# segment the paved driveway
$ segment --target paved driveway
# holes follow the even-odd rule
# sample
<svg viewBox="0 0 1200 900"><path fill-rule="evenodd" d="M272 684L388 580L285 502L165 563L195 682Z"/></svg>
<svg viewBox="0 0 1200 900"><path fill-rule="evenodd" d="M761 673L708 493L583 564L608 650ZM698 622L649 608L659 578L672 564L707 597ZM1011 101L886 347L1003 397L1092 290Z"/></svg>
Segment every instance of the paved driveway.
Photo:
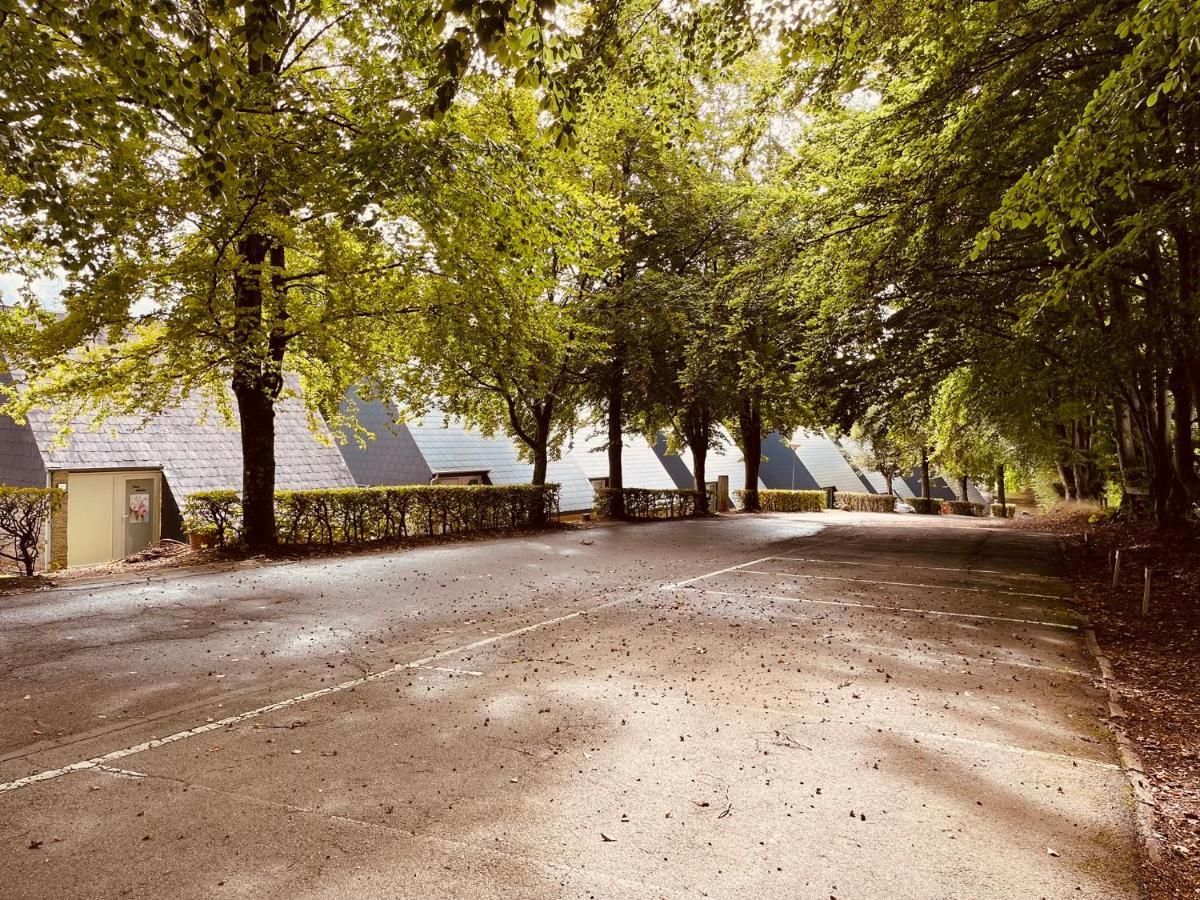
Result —
<svg viewBox="0 0 1200 900"><path fill-rule="evenodd" d="M6 897L447 897L1125 898L1139 896L1128 786L1101 721L1105 700L1055 572L1054 540L981 521L822 513L602 528L11 598L0 610L0 894Z"/></svg>

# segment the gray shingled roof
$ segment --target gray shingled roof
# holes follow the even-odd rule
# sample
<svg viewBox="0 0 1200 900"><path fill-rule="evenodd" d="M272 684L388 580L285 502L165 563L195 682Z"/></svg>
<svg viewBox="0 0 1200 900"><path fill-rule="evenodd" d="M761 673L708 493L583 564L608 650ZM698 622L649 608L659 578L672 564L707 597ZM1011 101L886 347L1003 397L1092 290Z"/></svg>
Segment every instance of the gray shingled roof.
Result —
<svg viewBox="0 0 1200 900"><path fill-rule="evenodd" d="M674 489L676 485L653 449L641 436L625 436L621 458L624 487L656 489ZM589 479L609 477L609 467L606 449L607 433L602 424L576 432L573 445L567 456L576 463Z"/></svg>
<svg viewBox="0 0 1200 900"><path fill-rule="evenodd" d="M46 467L73 470L124 468L162 468L174 495L179 501L197 491L213 489L241 489L242 463L240 436L237 426L227 426L201 395L191 394L177 406L149 417L115 415L97 426L87 417L74 421L64 444L57 446L59 427L48 410L33 410L29 416L29 424ZM355 482L323 422L318 421L318 433L311 431L303 404L296 396L281 398L276 407L276 482L278 489L296 489L353 486Z"/></svg>
<svg viewBox="0 0 1200 900"><path fill-rule="evenodd" d="M532 465L520 458L515 443L506 436L498 435L489 438L476 429L468 427L460 420L438 411L431 411L419 419L407 421L406 428L433 474L442 474L486 471L492 484L512 484L529 483L532 477ZM548 462L547 479L560 484L560 509L564 512L588 511L593 507L594 493L586 475L576 462L568 456Z"/></svg>
<svg viewBox="0 0 1200 900"><path fill-rule="evenodd" d="M792 437L791 444L802 462L822 488L833 486L839 491L852 492L866 492L871 490L858 476L846 460L839 448L822 431L812 431L802 428L796 430Z"/></svg>
<svg viewBox="0 0 1200 900"><path fill-rule="evenodd" d="M485 473L492 484L517 484L531 482L533 465L520 459L515 442L503 434L487 438L479 430L467 427L458 419L434 410L420 417L398 424L393 406L380 401L364 402L352 394L347 404L356 403L359 422L376 436L362 449L351 439L340 448L351 471L359 484L372 485L426 484L436 475ZM547 479L560 484L560 509L564 512L578 512L592 509L594 493L586 475L574 459L568 456L563 459L549 461Z"/></svg>
<svg viewBox="0 0 1200 900"><path fill-rule="evenodd" d="M742 452L728 430L721 426L719 430L721 442L719 447L710 447L705 460L705 479L710 482L715 482L719 476L726 475L729 479L729 489L731 498L737 490L745 489L745 469ZM694 473L694 460L691 452L684 452L682 456L682 460L688 471ZM760 475L758 482L758 488L766 488Z"/></svg>
<svg viewBox="0 0 1200 900"><path fill-rule="evenodd" d="M771 432L763 441L762 461L760 465L760 479L768 489L793 490L811 490L821 487L783 436L777 432Z"/></svg>
<svg viewBox="0 0 1200 900"><path fill-rule="evenodd" d="M879 471L862 469L854 464L853 459L864 451L861 445L850 436L841 436L835 440L850 464L869 484L872 490L877 493L883 494L887 492L887 482L885 476ZM908 499L914 496L902 477L893 477L893 484L892 488L895 495L903 499Z"/></svg>

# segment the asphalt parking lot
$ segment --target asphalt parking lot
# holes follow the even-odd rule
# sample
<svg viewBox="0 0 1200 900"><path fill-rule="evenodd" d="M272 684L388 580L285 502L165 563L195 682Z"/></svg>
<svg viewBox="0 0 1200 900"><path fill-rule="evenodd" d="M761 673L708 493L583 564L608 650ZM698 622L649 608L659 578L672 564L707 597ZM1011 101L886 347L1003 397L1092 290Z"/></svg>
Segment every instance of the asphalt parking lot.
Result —
<svg viewBox="0 0 1200 900"><path fill-rule="evenodd" d="M822 513L615 526L10 597L0 604L0 893L5 897L446 897L1128 898L1140 896L1130 790L1104 725L1105 697L1059 580L1055 540L983 520Z"/></svg>

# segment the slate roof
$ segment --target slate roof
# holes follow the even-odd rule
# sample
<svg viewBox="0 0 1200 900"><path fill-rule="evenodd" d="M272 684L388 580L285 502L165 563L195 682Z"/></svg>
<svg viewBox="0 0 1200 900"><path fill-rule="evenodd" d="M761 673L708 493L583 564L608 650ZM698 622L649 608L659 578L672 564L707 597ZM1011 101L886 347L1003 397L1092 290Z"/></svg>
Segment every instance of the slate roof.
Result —
<svg viewBox="0 0 1200 900"><path fill-rule="evenodd" d="M728 476L731 499L735 496L735 492L745 488L745 470L743 456L740 449L727 429L721 426L719 430L721 441L720 446L710 447L705 462L705 477L708 482L715 482L720 475ZM686 452L680 457L689 474L694 472L694 460L691 452ZM758 487L765 488L760 472ZM694 482L690 480L687 486L691 487Z"/></svg>
<svg viewBox="0 0 1200 900"><path fill-rule="evenodd" d="M786 439L777 432L771 432L764 440L763 445L762 460L760 464L760 480L768 489L791 490L809 490L818 489L820 485L794 451Z"/></svg>
<svg viewBox="0 0 1200 900"><path fill-rule="evenodd" d="M680 454L667 452L667 439L664 433L659 432L652 448L661 465L671 478L676 488L681 489L692 489L694 485L694 478L690 469Z"/></svg>
<svg viewBox="0 0 1200 900"><path fill-rule="evenodd" d="M861 478L866 481L873 492L883 494L887 492L887 481L884 475L878 471L864 469L856 465L853 460L863 451L862 445L849 436L841 436L834 440L851 466ZM894 477L892 488L896 496L903 499L908 499L914 496L902 477Z"/></svg>
<svg viewBox="0 0 1200 900"><path fill-rule="evenodd" d="M485 473L492 484L530 483L532 476L532 464L521 459L514 441L503 434L489 437L440 411L433 410L420 417L397 424L394 408L380 401L364 402L352 393L346 402L356 404L359 422L376 436L363 449L351 438L340 448L358 484L372 485L428 484L437 475ZM560 511L578 512L592 509L594 493L587 476L577 463L568 455L562 459L549 461L547 479L560 484Z"/></svg>
<svg viewBox="0 0 1200 900"><path fill-rule="evenodd" d="M806 467L821 488L833 486L839 491L852 492L874 492L872 488L860 478L846 460L841 451L824 432L800 428L795 431L791 440L791 444L800 460Z"/></svg>
<svg viewBox="0 0 1200 900"><path fill-rule="evenodd" d="M178 406L150 416L113 416L97 425L87 416L71 422L72 430L60 447L55 440L60 429L48 410L30 411L28 427L46 467L73 471L121 468L161 468L178 501L197 491L213 489L241 489L242 459L238 426L228 426L200 394L185 396ZM287 396L276 405L276 482L278 489L295 489L354 486L354 481L322 421L315 435L310 428L304 407L299 397ZM290 380L289 387L295 389L297 384Z"/></svg>
<svg viewBox="0 0 1200 900"><path fill-rule="evenodd" d="M0 416L0 484L15 487L44 487L47 483L47 472L37 443L28 425L19 425L7 416ZM7 372L0 370L0 383L9 385L13 382Z"/></svg>
<svg viewBox="0 0 1200 900"><path fill-rule="evenodd" d="M622 472L624 487L656 489L675 489L677 485L653 449L643 438L626 436L623 443L622 456ZM597 425L577 432L568 457L576 463L589 479L609 477L609 468L606 448L607 434L605 425Z"/></svg>

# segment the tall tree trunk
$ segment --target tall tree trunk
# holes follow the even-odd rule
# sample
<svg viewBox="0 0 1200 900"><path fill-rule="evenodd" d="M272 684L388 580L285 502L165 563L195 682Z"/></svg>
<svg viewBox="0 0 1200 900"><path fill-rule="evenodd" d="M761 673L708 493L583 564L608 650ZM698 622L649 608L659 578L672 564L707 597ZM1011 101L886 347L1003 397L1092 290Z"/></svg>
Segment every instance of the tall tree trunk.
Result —
<svg viewBox="0 0 1200 900"><path fill-rule="evenodd" d="M270 550L277 542L274 512L275 466L275 402L283 385L282 367L286 342L279 323L283 320L282 279L286 261L284 248L272 235L251 229L236 242L239 267L234 279L233 367L231 384L238 407L242 452L243 539L251 549ZM245 18L248 75L254 79L273 79L274 63L271 51L279 37L278 11L270 0L254 0L246 5ZM244 177L253 186L261 188L268 177L266 160L253 159L245 163ZM264 266L271 266L271 325L264 322L264 307L268 299L264 294Z"/></svg>
<svg viewBox="0 0 1200 900"><path fill-rule="evenodd" d="M1074 470L1069 464L1063 461L1059 461L1056 465L1061 483L1062 481L1064 492L1064 498L1069 501L1074 501L1078 499L1078 493L1076 484L1074 478Z"/></svg>
<svg viewBox="0 0 1200 900"><path fill-rule="evenodd" d="M884 473L886 488L888 495L894 495L893 484L894 476L890 471Z"/></svg>
<svg viewBox="0 0 1200 900"><path fill-rule="evenodd" d="M959 483L960 489L960 500L964 502L969 502L968 485L969 480L967 475L960 475Z"/></svg>
<svg viewBox="0 0 1200 900"><path fill-rule="evenodd" d="M693 408L685 412L683 424L684 437L693 456L693 469L694 487L697 493L696 500L696 513L703 515L710 511L706 477L706 462L711 434L711 422L707 411Z"/></svg>
<svg viewBox="0 0 1200 900"><path fill-rule="evenodd" d="M744 464L744 512L759 512L761 508L758 490L759 474L761 465L763 440L761 408L758 400L748 397L743 397L739 410L739 429L741 440Z"/></svg>
<svg viewBox="0 0 1200 900"><path fill-rule="evenodd" d="M1195 448L1192 430L1193 416L1193 398L1190 382L1181 366L1173 371L1171 384L1172 398L1173 448L1173 461L1177 476L1189 493L1194 493L1196 485L1195 460Z"/></svg>
<svg viewBox="0 0 1200 900"><path fill-rule="evenodd" d="M1007 513L1006 506L1005 466L1002 464L997 467L997 499L1002 508L1002 512L1006 517Z"/></svg>
<svg viewBox="0 0 1200 900"><path fill-rule="evenodd" d="M697 445L690 445L693 461L694 485L697 493L696 502L696 511L700 514L706 514L710 510L706 478L706 460L708 449L707 444L703 442Z"/></svg>
<svg viewBox="0 0 1200 900"><path fill-rule="evenodd" d="M621 519L625 518L623 471L623 429L624 361L624 346L619 342L614 348L607 392L607 435L608 487L615 492L609 496L609 514L612 518Z"/></svg>
<svg viewBox="0 0 1200 900"><path fill-rule="evenodd" d="M922 497L927 500L931 498L930 464L929 459L928 447L923 445L921 449L921 481Z"/></svg>

